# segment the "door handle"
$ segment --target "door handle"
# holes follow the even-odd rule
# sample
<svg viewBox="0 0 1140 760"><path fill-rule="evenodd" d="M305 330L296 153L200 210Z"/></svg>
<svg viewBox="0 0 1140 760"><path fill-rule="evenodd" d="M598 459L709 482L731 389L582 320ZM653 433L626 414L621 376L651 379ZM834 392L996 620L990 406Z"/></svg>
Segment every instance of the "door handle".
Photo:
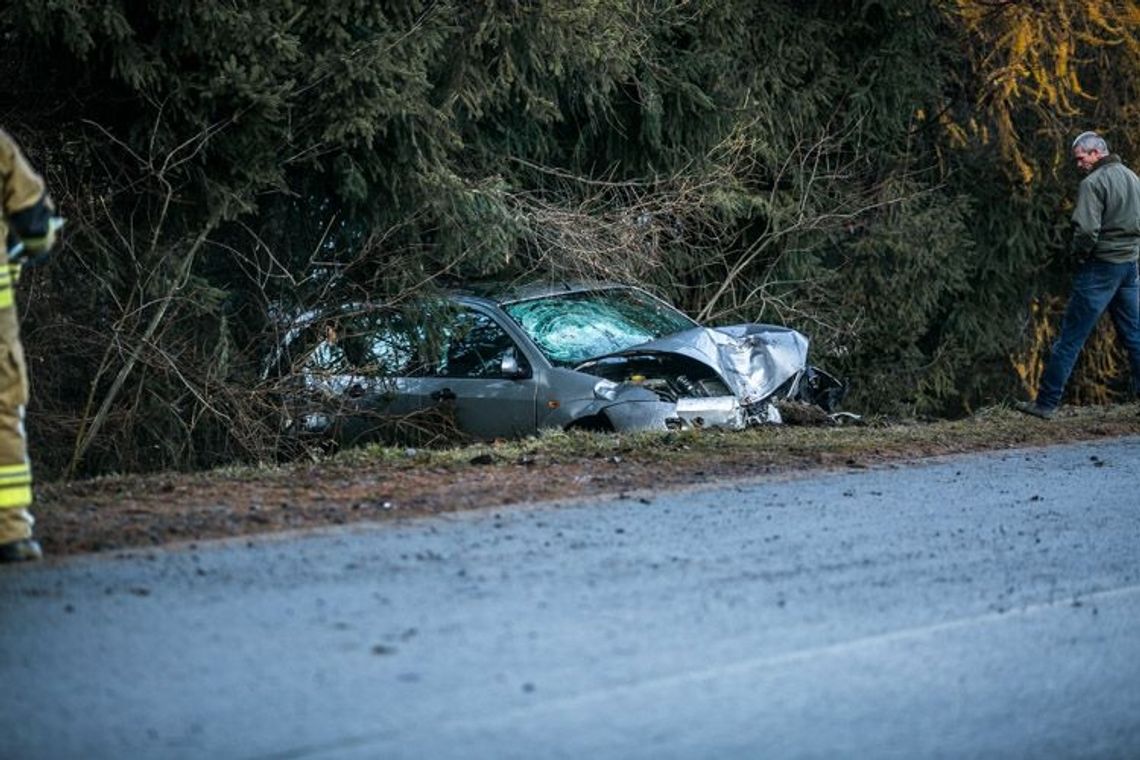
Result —
<svg viewBox="0 0 1140 760"><path fill-rule="evenodd" d="M430 398L436 401L451 400L455 400L457 397L455 393L447 387L439 390L435 391L430 394Z"/></svg>

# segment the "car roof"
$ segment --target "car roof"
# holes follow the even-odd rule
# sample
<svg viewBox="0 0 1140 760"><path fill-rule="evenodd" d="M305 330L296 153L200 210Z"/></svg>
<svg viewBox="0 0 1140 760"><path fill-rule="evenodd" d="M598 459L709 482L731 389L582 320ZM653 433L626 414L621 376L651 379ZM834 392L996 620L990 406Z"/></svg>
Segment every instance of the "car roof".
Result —
<svg viewBox="0 0 1140 760"><path fill-rule="evenodd" d="M636 286L608 281L572 280L574 281L536 281L504 283L481 283L453 289L451 295L501 305L523 301L571 293L613 289L636 288Z"/></svg>
<svg viewBox="0 0 1140 760"><path fill-rule="evenodd" d="M445 291L448 298L459 302L476 303L498 307L518 302L566 294L614 289L633 289L642 290L638 286L609 281L576 280L572 281L528 281L520 283L477 283L449 289ZM388 310L390 305L380 301L361 300L316 307L283 320L288 329L294 331L308 327L324 319L379 310Z"/></svg>

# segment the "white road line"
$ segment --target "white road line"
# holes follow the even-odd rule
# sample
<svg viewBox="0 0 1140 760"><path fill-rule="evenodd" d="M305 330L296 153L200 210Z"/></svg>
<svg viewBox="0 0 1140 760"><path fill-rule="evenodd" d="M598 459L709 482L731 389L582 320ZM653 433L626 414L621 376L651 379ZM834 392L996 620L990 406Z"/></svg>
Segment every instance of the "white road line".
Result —
<svg viewBox="0 0 1140 760"><path fill-rule="evenodd" d="M743 659L706 668L647 679L624 685L608 687L507 710L480 718L462 718L444 721L444 727L451 729L481 728L533 717L537 713L571 709L594 702L649 690L682 686L826 657L834 657L901 642L917 640L940 633L1005 622L1049 612L1072 610L1078 600L1082 606L1100 601L1140 595L1140 584L1102 591L1068 596L1064 599L1027 605L1002 612L992 612L929 625L918 626L831 644L774 655Z"/></svg>
<svg viewBox="0 0 1140 760"><path fill-rule="evenodd" d="M744 659L710 667L647 679L624 685L607 687L511 709L502 710L490 715L441 719L436 725L437 732L489 729L514 723L532 721L543 713L560 712L619 696L633 695L643 691L681 686L764 669L778 667L826 657L834 657L895 643L916 640L940 633L1012 621L1051 612L1072 611L1078 601L1083 607L1094 603L1140 595L1140 584L1083 594L1068 595L1064 598L1013 608L1005 612L991 612L928 625L917 626L851 640L774 655ZM388 730L380 733L358 735L319 745L302 747L256 756L256 760L293 760L339 754L347 750L373 750L385 745L401 745L408 739L402 732Z"/></svg>

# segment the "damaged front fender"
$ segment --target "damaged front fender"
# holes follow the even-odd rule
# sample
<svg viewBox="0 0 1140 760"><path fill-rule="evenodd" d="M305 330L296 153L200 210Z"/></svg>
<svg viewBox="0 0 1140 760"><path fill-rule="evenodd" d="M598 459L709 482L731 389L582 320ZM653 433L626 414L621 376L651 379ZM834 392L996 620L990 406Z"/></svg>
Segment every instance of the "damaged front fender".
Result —
<svg viewBox="0 0 1140 760"><path fill-rule="evenodd" d="M790 328L756 324L744 324L721 328L695 328L580 364L575 370L601 378L594 393L608 403L594 403L588 415L603 415L615 430L715 427L740 429L751 425L781 423L781 416L773 400L783 398L815 404L829 412L834 410L845 389L841 382L807 364L808 339Z"/></svg>
<svg viewBox="0 0 1140 760"><path fill-rule="evenodd" d="M620 354L651 352L673 353L689 357L714 370L743 405L747 406L766 399L807 368L808 340L803 334L789 328L758 324L742 324L719 328L695 328L638 346Z"/></svg>

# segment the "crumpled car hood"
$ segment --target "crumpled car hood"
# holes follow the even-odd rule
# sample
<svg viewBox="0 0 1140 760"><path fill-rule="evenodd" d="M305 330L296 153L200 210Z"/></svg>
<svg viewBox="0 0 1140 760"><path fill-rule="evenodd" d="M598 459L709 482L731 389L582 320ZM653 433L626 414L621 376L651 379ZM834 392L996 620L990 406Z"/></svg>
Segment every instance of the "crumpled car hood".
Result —
<svg viewBox="0 0 1140 760"><path fill-rule="evenodd" d="M714 370L744 405L759 402L770 396L788 380L807 368L808 340L803 334L789 328L762 324L747 323L717 328L698 327L586 361L582 367L606 358L661 353L679 354L698 361Z"/></svg>

